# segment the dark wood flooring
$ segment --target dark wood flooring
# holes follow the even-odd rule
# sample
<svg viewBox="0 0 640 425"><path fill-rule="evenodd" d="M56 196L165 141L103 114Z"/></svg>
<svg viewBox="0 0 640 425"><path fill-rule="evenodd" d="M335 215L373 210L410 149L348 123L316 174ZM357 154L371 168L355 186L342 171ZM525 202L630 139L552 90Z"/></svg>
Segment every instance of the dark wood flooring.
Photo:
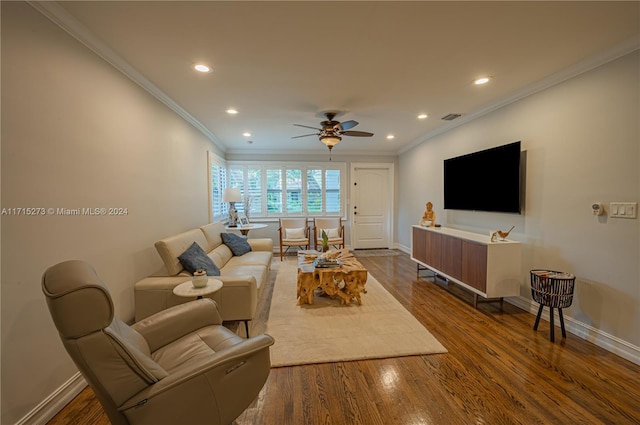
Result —
<svg viewBox="0 0 640 425"><path fill-rule="evenodd" d="M474 310L471 294L456 286L427 278L416 279L416 266L405 253L399 256L367 257L359 259L376 279L418 319L450 352L445 354L274 368L260 395L236 421L237 425L332 424L406 424L640 424L640 367L571 334L564 340L556 328L556 343L549 342L549 322L542 321L537 332L531 329L536 317L505 302L502 312L497 303L482 303ZM110 423L90 389L86 389L48 424L96 425ZM264 288L260 302L260 315L251 326L254 333L264 329L272 288Z"/></svg>

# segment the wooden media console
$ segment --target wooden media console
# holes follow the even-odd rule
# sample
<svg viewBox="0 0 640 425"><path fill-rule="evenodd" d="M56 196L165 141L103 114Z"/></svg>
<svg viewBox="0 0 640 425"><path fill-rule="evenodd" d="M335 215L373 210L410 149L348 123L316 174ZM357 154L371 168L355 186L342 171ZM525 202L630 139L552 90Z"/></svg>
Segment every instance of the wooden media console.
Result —
<svg viewBox="0 0 640 425"><path fill-rule="evenodd" d="M499 299L502 305L503 297L520 295L520 286L522 278L521 265L521 243L510 240L491 242L489 235L482 235L449 228L437 227L426 227L414 225L412 229L411 252L411 259L417 263L418 273L425 268L458 284L474 293L474 307L477 307L478 296L488 299Z"/></svg>

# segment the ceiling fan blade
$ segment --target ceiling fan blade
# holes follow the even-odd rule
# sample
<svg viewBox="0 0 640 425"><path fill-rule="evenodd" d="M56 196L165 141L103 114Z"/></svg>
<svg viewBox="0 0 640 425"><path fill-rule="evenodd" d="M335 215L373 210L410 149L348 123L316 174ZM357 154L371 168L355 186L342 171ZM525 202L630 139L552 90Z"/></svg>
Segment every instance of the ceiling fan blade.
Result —
<svg viewBox="0 0 640 425"><path fill-rule="evenodd" d="M342 130L348 130L358 125L359 124L357 121L353 120L348 120L350 121L347 121L340 123L340 126Z"/></svg>
<svg viewBox="0 0 640 425"><path fill-rule="evenodd" d="M361 131L341 131L340 134L342 135L360 137L370 137L374 135L373 133Z"/></svg>
<svg viewBox="0 0 640 425"><path fill-rule="evenodd" d="M322 129L317 129L319 128L303 125L297 124L293 124L294 126L305 127L303 128L308 128L320 131Z"/></svg>
<svg viewBox="0 0 640 425"><path fill-rule="evenodd" d="M315 133L311 134L307 134L298 136L294 136L291 138L298 138L312 136L317 136L320 134L318 133Z"/></svg>

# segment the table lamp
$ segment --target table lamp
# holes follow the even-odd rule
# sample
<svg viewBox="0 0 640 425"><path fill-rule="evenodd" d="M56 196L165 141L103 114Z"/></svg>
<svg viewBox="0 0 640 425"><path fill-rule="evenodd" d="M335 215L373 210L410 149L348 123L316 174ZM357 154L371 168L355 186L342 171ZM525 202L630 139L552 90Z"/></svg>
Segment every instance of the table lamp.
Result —
<svg viewBox="0 0 640 425"><path fill-rule="evenodd" d="M237 227L237 220L238 216L235 207L235 202L241 201L242 197L240 190L237 188L225 188L223 192L223 202L229 202L229 220L228 227Z"/></svg>

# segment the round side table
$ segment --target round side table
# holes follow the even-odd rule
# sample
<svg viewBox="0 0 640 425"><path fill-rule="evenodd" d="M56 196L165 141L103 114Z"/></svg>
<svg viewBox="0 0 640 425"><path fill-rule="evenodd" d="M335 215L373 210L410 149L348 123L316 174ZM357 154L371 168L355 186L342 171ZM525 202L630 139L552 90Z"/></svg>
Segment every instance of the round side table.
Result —
<svg viewBox="0 0 640 425"><path fill-rule="evenodd" d="M201 299L205 295L211 294L216 292L221 289L223 285L222 281L213 278L209 278L206 286L199 288L195 288L191 280L186 281L174 287L173 292L176 295L182 297L196 297L196 299Z"/></svg>
<svg viewBox="0 0 640 425"><path fill-rule="evenodd" d="M225 230L238 230L243 236L247 236L250 230L266 228L267 226L266 224L258 223L254 224L250 224L245 226L230 227L226 225Z"/></svg>

